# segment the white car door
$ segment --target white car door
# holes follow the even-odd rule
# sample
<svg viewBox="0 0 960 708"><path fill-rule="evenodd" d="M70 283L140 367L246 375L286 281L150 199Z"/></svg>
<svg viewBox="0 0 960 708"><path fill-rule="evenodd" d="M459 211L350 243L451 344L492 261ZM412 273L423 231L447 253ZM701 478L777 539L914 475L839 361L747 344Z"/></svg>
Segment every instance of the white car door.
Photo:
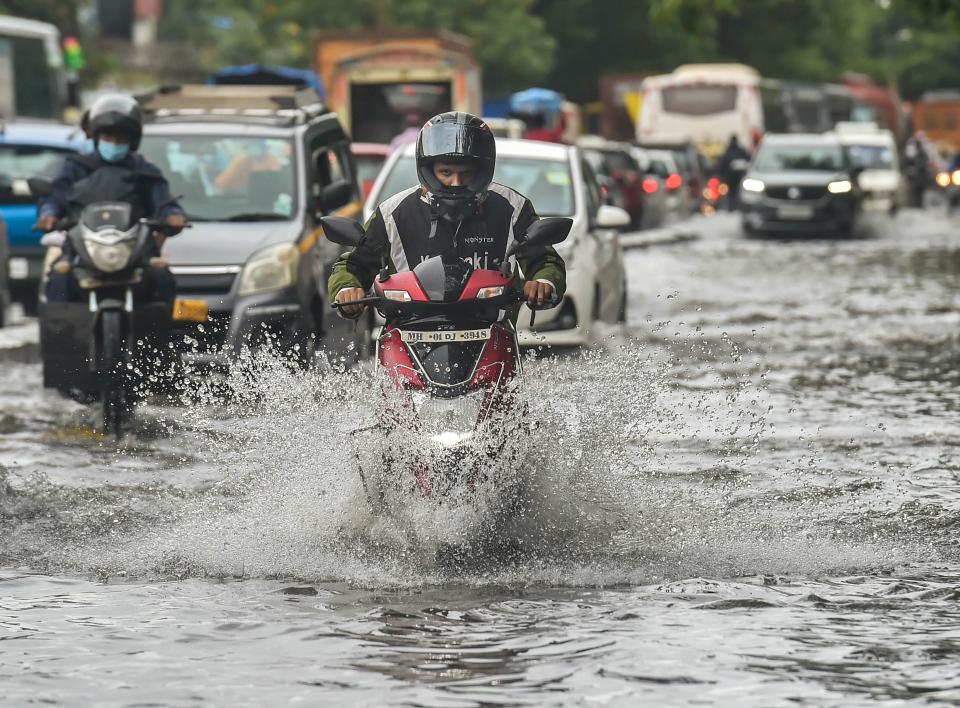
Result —
<svg viewBox="0 0 960 708"><path fill-rule="evenodd" d="M585 160L581 160L581 179L588 219L588 237L594 241L595 281L599 299L594 305L594 312L602 321L615 322L618 318L624 285L621 252L618 230L598 228L595 224L596 215L602 202L601 193L593 169Z"/></svg>

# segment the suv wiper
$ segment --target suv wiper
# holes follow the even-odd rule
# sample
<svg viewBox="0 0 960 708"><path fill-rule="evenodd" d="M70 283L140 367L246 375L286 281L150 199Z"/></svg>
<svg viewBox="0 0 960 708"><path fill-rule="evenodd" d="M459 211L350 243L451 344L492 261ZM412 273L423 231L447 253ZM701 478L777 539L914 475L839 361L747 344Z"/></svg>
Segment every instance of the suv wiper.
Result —
<svg viewBox="0 0 960 708"><path fill-rule="evenodd" d="M250 213L241 213L220 219L221 221L230 222L246 222L275 221L286 220L285 216L272 212L254 212Z"/></svg>

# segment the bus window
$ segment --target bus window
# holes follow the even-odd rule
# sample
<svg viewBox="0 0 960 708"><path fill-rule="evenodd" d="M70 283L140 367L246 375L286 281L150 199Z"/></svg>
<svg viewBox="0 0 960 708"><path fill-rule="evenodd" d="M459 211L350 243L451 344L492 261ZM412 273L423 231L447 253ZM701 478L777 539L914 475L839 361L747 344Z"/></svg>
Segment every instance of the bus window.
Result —
<svg viewBox="0 0 960 708"><path fill-rule="evenodd" d="M697 85L680 85L665 87L662 91L662 103L664 112L700 116L736 110L738 87L731 85L717 85L699 84Z"/></svg>

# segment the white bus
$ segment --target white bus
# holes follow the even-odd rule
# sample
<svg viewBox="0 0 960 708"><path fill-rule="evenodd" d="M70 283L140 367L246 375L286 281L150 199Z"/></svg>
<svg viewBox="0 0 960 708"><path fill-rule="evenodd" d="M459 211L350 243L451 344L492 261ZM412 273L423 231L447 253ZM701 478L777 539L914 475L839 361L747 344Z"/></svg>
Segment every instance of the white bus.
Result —
<svg viewBox="0 0 960 708"><path fill-rule="evenodd" d="M744 64L684 64L669 74L648 77L642 83L643 97L637 125L637 140L644 145L692 143L708 157L716 158L722 153L731 136L735 134L746 149L753 150L764 132L763 110L760 92L760 77L757 71Z"/></svg>
<svg viewBox="0 0 960 708"><path fill-rule="evenodd" d="M66 78L58 28L51 24L20 18L0 15L0 119L27 118L61 120L66 102Z"/></svg>

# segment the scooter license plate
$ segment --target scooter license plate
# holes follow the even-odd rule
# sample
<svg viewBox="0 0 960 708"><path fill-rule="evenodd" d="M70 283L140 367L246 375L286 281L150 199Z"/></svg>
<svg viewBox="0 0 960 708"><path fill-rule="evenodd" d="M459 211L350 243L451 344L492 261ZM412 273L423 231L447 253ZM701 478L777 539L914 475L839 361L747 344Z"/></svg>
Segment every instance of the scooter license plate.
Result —
<svg viewBox="0 0 960 708"><path fill-rule="evenodd" d="M423 331L399 330L402 341L414 343L441 343L488 340L490 337L490 328L480 329L452 331Z"/></svg>
<svg viewBox="0 0 960 708"><path fill-rule="evenodd" d="M208 303L202 300L183 299L177 298L174 304L173 319L179 321L206 322L208 319Z"/></svg>

